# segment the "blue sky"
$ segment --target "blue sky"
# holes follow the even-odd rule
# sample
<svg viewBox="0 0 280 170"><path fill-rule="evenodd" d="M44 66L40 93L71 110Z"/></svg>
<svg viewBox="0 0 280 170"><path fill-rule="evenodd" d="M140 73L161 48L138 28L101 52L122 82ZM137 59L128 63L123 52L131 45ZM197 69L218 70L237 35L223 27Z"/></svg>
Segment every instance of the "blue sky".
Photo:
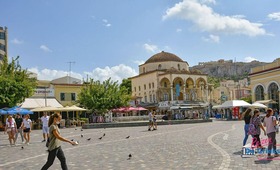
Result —
<svg viewBox="0 0 280 170"><path fill-rule="evenodd" d="M102 81L110 77L114 80L121 80L138 74L138 65L141 64L153 55L161 51L171 52L188 62L190 66L196 65L200 62L215 61L220 59L233 60L247 62L253 60L271 62L280 56L280 1L270 0L186 0L141 0L136 1L128 0L84 0L80 1L68 0L16 0L10 1L0 0L1 7L0 26L8 26L9 36L9 58L19 56L22 67L37 73L39 79L51 80L69 74L70 66L69 62L76 62L71 65L71 75L79 79L90 77Z"/></svg>

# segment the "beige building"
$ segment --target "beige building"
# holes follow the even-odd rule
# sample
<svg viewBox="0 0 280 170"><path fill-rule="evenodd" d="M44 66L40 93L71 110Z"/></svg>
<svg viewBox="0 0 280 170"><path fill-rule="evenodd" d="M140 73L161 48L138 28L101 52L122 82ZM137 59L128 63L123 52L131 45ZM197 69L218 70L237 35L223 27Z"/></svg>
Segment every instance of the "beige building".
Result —
<svg viewBox="0 0 280 170"><path fill-rule="evenodd" d="M8 31L7 27L3 28L4 27L0 27L0 61L4 59L3 58L6 54L8 57Z"/></svg>
<svg viewBox="0 0 280 170"><path fill-rule="evenodd" d="M242 80L237 81L239 82L234 82L234 80L225 80L220 82L220 86L218 87L213 90L213 103L220 104L228 100L236 100L244 98L250 96L251 92L249 87L247 78L246 78Z"/></svg>
<svg viewBox="0 0 280 170"><path fill-rule="evenodd" d="M143 64L139 66L139 75L130 78L132 85L132 96L138 99L135 104L148 105L153 105L160 108L169 108L177 104L181 104L182 106L185 104L192 104L200 102L205 104L211 100L210 89L208 85L207 79L207 75L203 74L199 71L189 71L189 64L174 54L163 51L159 53L152 56Z"/></svg>
<svg viewBox="0 0 280 170"><path fill-rule="evenodd" d="M250 78L250 85L252 92L252 101L268 100L272 100L278 103L272 103L271 102L270 107L277 108L278 110L279 106L280 82L280 58L277 59L271 63L263 66L256 67L251 69L251 73L249 74Z"/></svg>

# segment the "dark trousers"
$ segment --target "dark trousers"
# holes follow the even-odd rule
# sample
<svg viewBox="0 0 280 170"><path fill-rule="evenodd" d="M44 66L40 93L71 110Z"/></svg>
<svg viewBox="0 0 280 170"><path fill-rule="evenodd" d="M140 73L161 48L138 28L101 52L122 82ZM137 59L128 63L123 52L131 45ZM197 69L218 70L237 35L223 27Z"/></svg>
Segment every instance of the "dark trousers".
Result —
<svg viewBox="0 0 280 170"><path fill-rule="evenodd" d="M268 134L267 133L269 145L268 146L268 154L270 155L272 151L272 149L273 147L274 153L277 153L276 150L276 138L275 140L276 136L276 132L272 132Z"/></svg>
<svg viewBox="0 0 280 170"><path fill-rule="evenodd" d="M55 159L56 156L60 161L61 163L61 168L64 170L68 170L66 163L66 159L64 155L63 150L62 151L61 147L59 147L51 151L49 151L48 159L46 163L42 168L41 170L47 170L53 163Z"/></svg>
<svg viewBox="0 0 280 170"><path fill-rule="evenodd" d="M260 135L259 134L257 135L253 135L253 145L259 147L261 147Z"/></svg>

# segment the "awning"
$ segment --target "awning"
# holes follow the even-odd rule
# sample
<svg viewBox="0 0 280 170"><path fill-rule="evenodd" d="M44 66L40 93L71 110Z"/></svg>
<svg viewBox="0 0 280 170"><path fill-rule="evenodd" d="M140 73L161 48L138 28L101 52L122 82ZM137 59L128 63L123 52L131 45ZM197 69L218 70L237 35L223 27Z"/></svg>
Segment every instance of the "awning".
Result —
<svg viewBox="0 0 280 170"><path fill-rule="evenodd" d="M260 101L255 101L255 103L268 104L273 104L278 103L276 101L272 100L258 100Z"/></svg>
<svg viewBox="0 0 280 170"><path fill-rule="evenodd" d="M48 106L60 108L58 107L64 107L54 98L26 98L24 102L22 103L20 107L22 108L31 109L36 108L40 108Z"/></svg>
<svg viewBox="0 0 280 170"><path fill-rule="evenodd" d="M191 109L194 107L188 106L171 106L170 109L173 110L180 110L178 109L182 110Z"/></svg>

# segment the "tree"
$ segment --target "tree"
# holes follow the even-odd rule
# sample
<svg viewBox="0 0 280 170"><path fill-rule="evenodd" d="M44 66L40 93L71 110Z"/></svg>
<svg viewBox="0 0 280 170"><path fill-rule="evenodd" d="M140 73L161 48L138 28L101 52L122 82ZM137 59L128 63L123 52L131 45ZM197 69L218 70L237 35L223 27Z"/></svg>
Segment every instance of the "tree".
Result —
<svg viewBox="0 0 280 170"><path fill-rule="evenodd" d="M130 94L132 93L132 89L131 80L130 79L123 79L121 85L120 83L120 87L125 87L127 90L129 95Z"/></svg>
<svg viewBox="0 0 280 170"><path fill-rule="evenodd" d="M130 99L127 88L126 88L122 86L122 87L116 82L111 81L110 77L109 79L101 83L100 81L93 81L93 79L89 80L91 81L83 87L78 97L78 102L84 107L85 107L93 112L95 112L99 114L106 112L111 109L123 106L127 106Z"/></svg>
<svg viewBox="0 0 280 170"><path fill-rule="evenodd" d="M30 73L27 73L27 70L23 70L19 64L18 57L16 59L12 59L12 63L8 63L8 57L4 56L2 63L0 63L0 108L7 107L12 107L20 103L21 103L27 98L33 95L35 89L37 85L37 79L35 78L30 77Z"/></svg>

